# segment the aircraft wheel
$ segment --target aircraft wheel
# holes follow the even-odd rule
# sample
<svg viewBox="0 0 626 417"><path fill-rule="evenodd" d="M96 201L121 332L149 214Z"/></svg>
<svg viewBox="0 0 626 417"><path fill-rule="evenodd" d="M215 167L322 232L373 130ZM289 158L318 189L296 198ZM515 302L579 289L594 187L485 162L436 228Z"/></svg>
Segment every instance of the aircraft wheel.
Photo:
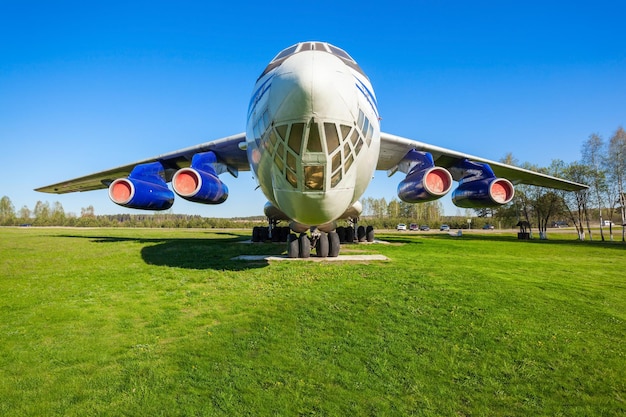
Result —
<svg viewBox="0 0 626 417"><path fill-rule="evenodd" d="M339 235L336 231L332 231L328 233L329 254L328 252L328 257L336 257L339 255L340 249L340 239Z"/></svg>
<svg viewBox="0 0 626 417"><path fill-rule="evenodd" d="M374 229L373 226L369 225L371 226L367 226L366 231L366 238L367 242L373 242L375 237Z"/></svg>
<svg viewBox="0 0 626 417"><path fill-rule="evenodd" d="M325 258L329 256L329 241L328 236L327 234L322 232L319 237L316 244L316 253L318 257L320 257Z"/></svg>
<svg viewBox="0 0 626 417"><path fill-rule="evenodd" d="M288 258L298 258L300 254L299 243L298 237L294 234L289 234L288 237L288 252L287 254Z"/></svg>
<svg viewBox="0 0 626 417"><path fill-rule="evenodd" d="M348 243L354 243L354 236L355 238L354 232L354 228L352 227L347 227L345 230L345 242Z"/></svg>
<svg viewBox="0 0 626 417"><path fill-rule="evenodd" d="M366 239L366 231L364 226L358 226L357 233L357 238L359 242L364 242Z"/></svg>
<svg viewBox="0 0 626 417"><path fill-rule="evenodd" d="M260 233L259 228L258 226L254 226L252 232L252 242L259 242L260 240Z"/></svg>
<svg viewBox="0 0 626 417"><path fill-rule="evenodd" d="M311 243L308 236L304 233L299 236L299 251L300 249L299 257L302 258L308 258L310 257L311 249Z"/></svg>
<svg viewBox="0 0 626 417"><path fill-rule="evenodd" d="M336 232L338 236L341 243L344 243L346 240L346 234L345 227L341 226L336 228Z"/></svg>

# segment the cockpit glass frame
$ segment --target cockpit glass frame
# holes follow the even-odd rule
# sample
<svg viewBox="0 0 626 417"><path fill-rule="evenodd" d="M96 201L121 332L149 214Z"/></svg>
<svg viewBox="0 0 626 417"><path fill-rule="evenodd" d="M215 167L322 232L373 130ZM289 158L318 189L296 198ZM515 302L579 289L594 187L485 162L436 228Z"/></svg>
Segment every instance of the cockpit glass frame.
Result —
<svg viewBox="0 0 626 417"><path fill-rule="evenodd" d="M289 47L283 50L274 57L259 77L259 79L281 65L286 59L295 54L307 51L321 51L332 54L340 59L351 68L355 70L360 74L367 79L369 79L354 59L344 50L328 43L320 42L303 42Z"/></svg>

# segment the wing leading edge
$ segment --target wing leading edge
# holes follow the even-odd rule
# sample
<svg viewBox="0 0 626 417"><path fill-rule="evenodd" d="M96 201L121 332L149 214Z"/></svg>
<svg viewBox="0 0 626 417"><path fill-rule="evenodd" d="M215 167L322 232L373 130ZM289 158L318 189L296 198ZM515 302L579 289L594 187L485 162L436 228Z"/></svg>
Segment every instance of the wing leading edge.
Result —
<svg viewBox="0 0 626 417"><path fill-rule="evenodd" d="M488 164L496 175L508 179L514 184L527 184L569 191L578 191L588 188L588 186L574 182L543 174L506 164L436 146L387 133L381 132L381 146L377 168L379 170L393 171L409 151L413 149L418 151L427 152L431 154L436 165L446 168L450 168L465 160ZM453 178L457 181L461 178Z"/></svg>
<svg viewBox="0 0 626 417"><path fill-rule="evenodd" d="M245 171L250 169L248 162L246 151L239 148L239 144L245 141L245 132L197 145L118 167L35 189L35 191L58 194L87 191L106 188L116 179L128 176L137 165L160 161L165 170L165 180L170 181L173 175L178 169L189 166L193 155L203 152L212 151L216 154L220 163L224 164L229 172L235 176L240 171Z"/></svg>

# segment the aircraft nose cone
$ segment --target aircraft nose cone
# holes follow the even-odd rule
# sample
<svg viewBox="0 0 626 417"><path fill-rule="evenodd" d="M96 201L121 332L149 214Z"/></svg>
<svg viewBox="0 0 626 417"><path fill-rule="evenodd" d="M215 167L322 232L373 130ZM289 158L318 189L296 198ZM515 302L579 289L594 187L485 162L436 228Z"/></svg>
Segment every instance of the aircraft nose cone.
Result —
<svg viewBox="0 0 626 417"><path fill-rule="evenodd" d="M353 78L346 66L337 58L327 53L304 52L294 55L282 64L280 69L273 80L270 101L271 111L281 120L301 119L305 115L315 117L336 117L345 113L347 109L351 108L356 99L352 90Z"/></svg>
<svg viewBox="0 0 626 417"><path fill-rule="evenodd" d="M275 196L278 203L282 210L292 219L302 224L309 225L318 225L327 223L340 217L351 203L351 193L342 192L342 190L338 190L328 191L324 194L320 193L297 193L292 190L275 190Z"/></svg>

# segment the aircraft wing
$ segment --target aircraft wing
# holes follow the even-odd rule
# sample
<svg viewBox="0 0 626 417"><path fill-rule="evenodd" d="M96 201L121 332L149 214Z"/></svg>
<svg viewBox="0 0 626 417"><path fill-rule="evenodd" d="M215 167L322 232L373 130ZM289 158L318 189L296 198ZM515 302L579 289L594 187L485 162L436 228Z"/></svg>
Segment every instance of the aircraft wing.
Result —
<svg viewBox="0 0 626 417"><path fill-rule="evenodd" d="M527 184L569 191L578 191L588 188L588 186L521 168L486 159L402 137L381 132L381 146L377 169L391 171L395 169L410 149L430 153L433 157L435 165L447 168L452 167L461 161L466 159L477 162L486 163L491 167L496 176L506 178L514 184ZM460 178L455 177L453 172L453 177L457 182Z"/></svg>
<svg viewBox="0 0 626 417"><path fill-rule="evenodd" d="M239 148L239 144L245 141L245 133L242 133L223 138L186 148L122 166L69 180L35 189L35 191L59 194L82 191L88 191L107 188L115 179L128 176L135 166L158 161L165 167L165 180L170 181L172 176L178 169L189 166L194 154L203 152L212 151L217 155L218 161L224 164L229 172L236 176L238 171L250 170L246 151Z"/></svg>

